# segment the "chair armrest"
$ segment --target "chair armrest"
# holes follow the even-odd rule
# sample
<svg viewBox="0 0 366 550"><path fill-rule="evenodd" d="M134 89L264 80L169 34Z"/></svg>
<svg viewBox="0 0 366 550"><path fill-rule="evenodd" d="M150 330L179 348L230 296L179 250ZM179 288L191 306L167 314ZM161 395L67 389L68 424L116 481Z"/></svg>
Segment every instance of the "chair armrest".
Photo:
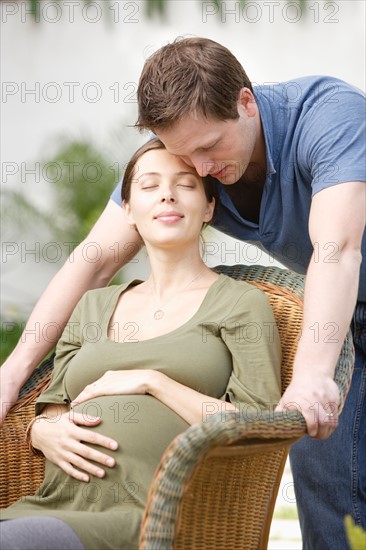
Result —
<svg viewBox="0 0 366 550"><path fill-rule="evenodd" d="M32 455L25 441L25 434L27 426L35 414L35 402L39 395L49 385L53 367L54 353L34 370L31 376L21 389L19 399L9 412L0 430L1 452L0 485L0 508L5 508L23 496L33 494L42 482L44 475L44 458Z"/></svg>
<svg viewBox="0 0 366 550"><path fill-rule="evenodd" d="M194 424L169 445L162 458L151 485L140 534L140 550L182 550L236 548L243 550L260 550L267 547L270 527L277 495L286 459L291 445L306 434L306 423L301 413L293 411L275 413L263 412L260 418L239 418L235 413L217 414L211 417L210 422ZM340 391L340 412L342 411L351 381L354 362L354 349L350 331L345 340L336 368L334 379Z"/></svg>
<svg viewBox="0 0 366 550"><path fill-rule="evenodd" d="M220 549L224 547L253 550L266 547L273 510L284 466L290 445L306 434L306 424L301 414L295 412L277 413L262 411L260 419L247 417L243 420L235 414L217 414L211 417L210 422L194 424L171 443L164 454L151 485L141 531L140 550L197 549L201 548Z"/></svg>

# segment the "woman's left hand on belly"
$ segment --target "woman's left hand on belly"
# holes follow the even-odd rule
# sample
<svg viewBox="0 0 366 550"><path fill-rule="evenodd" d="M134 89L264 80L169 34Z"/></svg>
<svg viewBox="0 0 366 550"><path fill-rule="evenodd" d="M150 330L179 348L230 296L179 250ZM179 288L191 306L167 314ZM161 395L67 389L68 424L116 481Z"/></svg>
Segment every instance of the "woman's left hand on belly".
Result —
<svg viewBox="0 0 366 550"><path fill-rule="evenodd" d="M75 405L100 396L114 395L145 394L149 392L150 384L156 373L151 370L138 370L108 371L100 378L93 383L86 386L82 392L72 401L71 406Z"/></svg>

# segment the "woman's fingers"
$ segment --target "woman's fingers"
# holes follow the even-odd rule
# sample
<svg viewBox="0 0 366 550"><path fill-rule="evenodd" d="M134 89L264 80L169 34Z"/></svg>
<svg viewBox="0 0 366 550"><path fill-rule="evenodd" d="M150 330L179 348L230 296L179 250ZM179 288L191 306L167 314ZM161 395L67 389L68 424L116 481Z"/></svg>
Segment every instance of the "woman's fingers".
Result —
<svg viewBox="0 0 366 550"><path fill-rule="evenodd" d="M105 473L104 467L113 467L116 459L93 447L96 446L116 451L118 445L116 441L93 430L89 430L80 426L97 426L102 420L98 417L92 417L71 411L58 417L40 419L39 426L35 426L40 440L38 446L49 460L59 466L69 475L80 481L89 481L90 475L100 478L104 477Z"/></svg>
<svg viewBox="0 0 366 550"><path fill-rule="evenodd" d="M91 460L97 463L104 464L108 467L113 467L116 461L112 458L97 452L92 453L86 458L83 457L86 445L81 444L75 445L75 450L67 453L64 460L60 462L60 466L70 475L81 481L86 482L90 480L89 475L99 478L104 478L106 471L99 465L88 461Z"/></svg>
<svg viewBox="0 0 366 550"><path fill-rule="evenodd" d="M118 443L113 439L107 436L101 434L95 431L90 431L80 427L81 422L78 418L75 422L77 429L74 433L74 438L81 442L81 441L113 450L116 450L118 447ZM92 451L89 447L85 447L85 452L88 453ZM89 425L89 421L85 420L85 425ZM78 416L84 416L79 413ZM102 456L107 456L106 454Z"/></svg>
<svg viewBox="0 0 366 550"><path fill-rule="evenodd" d="M138 394L143 394L148 392L149 384L152 374L155 376L154 372L147 369L141 370L106 371L103 376L91 384L87 385L74 399L71 405L75 406L84 402L100 396L112 395L119 394L123 395Z"/></svg>
<svg viewBox="0 0 366 550"><path fill-rule="evenodd" d="M93 431L89 431L74 424L70 426L63 445L67 452L65 458L69 465L66 472L73 477L82 481L89 481L89 477L87 474L100 478L104 477L105 471L101 466L112 468L115 464L115 459L104 453L87 445L86 443L114 450L118 447L117 442L110 438ZM78 421L83 415L78 414ZM89 420L84 423L89 424Z"/></svg>
<svg viewBox="0 0 366 550"><path fill-rule="evenodd" d="M89 479L89 475L86 472L80 471L73 466L72 463L66 460L62 460L57 463L57 464L65 473L71 477L75 478L76 480L84 482L88 482L90 478Z"/></svg>
<svg viewBox="0 0 366 550"><path fill-rule="evenodd" d="M82 442L75 442L74 448L72 450L73 453L78 455L83 462L90 461L96 462L98 464L93 466L93 474L98 476L94 472L101 468L97 465L101 465L109 467L113 467L115 464L115 459L112 457L98 450L92 448ZM101 475L97 477L102 477ZM79 464L75 464L79 466Z"/></svg>

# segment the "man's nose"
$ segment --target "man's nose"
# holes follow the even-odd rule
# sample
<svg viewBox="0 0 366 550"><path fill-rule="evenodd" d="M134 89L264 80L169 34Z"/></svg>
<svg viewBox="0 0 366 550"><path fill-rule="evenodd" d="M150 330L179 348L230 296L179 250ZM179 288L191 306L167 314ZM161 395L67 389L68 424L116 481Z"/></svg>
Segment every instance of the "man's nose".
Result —
<svg viewBox="0 0 366 550"><path fill-rule="evenodd" d="M197 157L193 159L192 160L192 161L197 172L200 177L205 177L215 169L215 162L208 159L206 159L202 157Z"/></svg>
<svg viewBox="0 0 366 550"><path fill-rule="evenodd" d="M192 161L190 157L186 156L180 156L180 158L184 163L193 168L194 167L194 163Z"/></svg>

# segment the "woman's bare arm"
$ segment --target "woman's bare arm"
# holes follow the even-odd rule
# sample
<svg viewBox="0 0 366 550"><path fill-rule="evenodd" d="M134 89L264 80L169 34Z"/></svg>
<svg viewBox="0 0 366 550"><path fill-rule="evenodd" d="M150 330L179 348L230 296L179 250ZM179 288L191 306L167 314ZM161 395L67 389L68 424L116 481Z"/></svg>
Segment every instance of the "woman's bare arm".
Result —
<svg viewBox="0 0 366 550"><path fill-rule="evenodd" d="M54 347L64 328L75 306L83 294L88 290L106 286L111 279L139 250L141 243L138 233L128 225L123 209L111 200L87 237L73 252L60 270L51 281L36 305L28 321L24 331L15 349L1 367L1 393L0 424L2 423L9 409L18 397L19 389L29 377L34 369L50 350Z"/></svg>

